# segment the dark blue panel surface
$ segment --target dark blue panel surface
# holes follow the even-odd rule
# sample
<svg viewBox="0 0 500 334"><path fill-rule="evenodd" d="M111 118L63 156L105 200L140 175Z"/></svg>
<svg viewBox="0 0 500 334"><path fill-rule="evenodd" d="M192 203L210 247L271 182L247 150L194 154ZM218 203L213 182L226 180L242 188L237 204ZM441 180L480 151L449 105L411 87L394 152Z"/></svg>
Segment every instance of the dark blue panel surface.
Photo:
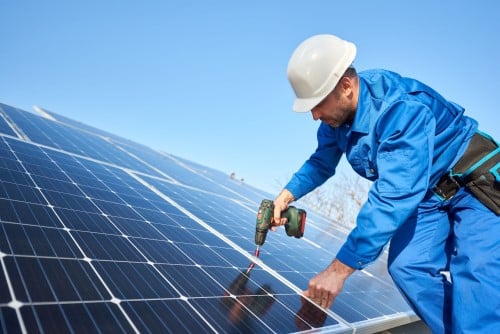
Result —
<svg viewBox="0 0 500 334"><path fill-rule="evenodd" d="M124 310L130 317L139 332L144 333L148 332L153 333L186 333L190 332L195 333L213 333L209 323L205 321L193 310L190 304L182 300L153 300L149 301L132 301L123 303Z"/></svg>
<svg viewBox="0 0 500 334"><path fill-rule="evenodd" d="M117 333L135 333L135 329L130 322L124 315L123 311L115 304L107 302L100 302L94 303L90 302L88 303L50 304L30 305L21 308L21 316L27 329L29 333L37 329L41 332L50 333L62 333L81 332L92 333L96 332Z"/></svg>
<svg viewBox="0 0 500 334"><path fill-rule="evenodd" d="M213 169L182 158L152 149L148 147L129 140L87 125L50 111L44 109L44 112L60 122L96 135L107 138L113 143L136 156L151 166L156 168L163 173L165 177L174 179L186 185L190 185L228 196L235 197L241 200L250 199L258 202L262 198L271 196L265 192L247 185L242 186L244 182L240 179L227 177L230 176Z"/></svg>
<svg viewBox="0 0 500 334"><path fill-rule="evenodd" d="M0 133L12 136L16 136L15 132L12 129L8 124L6 120L2 114L2 106L4 106L4 105L0 103Z"/></svg>
<svg viewBox="0 0 500 334"><path fill-rule="evenodd" d="M14 294L19 302L28 304L30 303L82 301L109 300L110 296L103 285L98 278L90 265L85 261L73 259L60 259L52 258L16 256L5 256L3 260L12 285Z"/></svg>
<svg viewBox="0 0 500 334"><path fill-rule="evenodd" d="M150 168L119 149L104 139L67 126L18 109L3 105L2 108L4 113L8 115L31 141L51 147L56 148L83 156L89 157L113 164L129 168L152 175L158 174Z"/></svg>
<svg viewBox="0 0 500 334"><path fill-rule="evenodd" d="M367 271L354 274L332 308L326 312L304 300L299 293L307 287L308 280L330 262L347 234L342 226L309 212L305 238L288 238L282 230L269 234L260 259L250 273L246 273L254 248L255 216L258 205L264 194L217 171L116 138L104 142L90 127L83 131L58 123L7 106L9 116L33 142L0 136L0 326L1 332L188 332L195 333L232 332L281 333L302 331L322 327L331 332L353 331L360 322L378 321L412 313L390 281L384 267L385 257Z"/></svg>
<svg viewBox="0 0 500 334"><path fill-rule="evenodd" d="M12 334L22 333L21 326L18 319L16 312L13 308L0 306L0 329L2 333L14 333Z"/></svg>

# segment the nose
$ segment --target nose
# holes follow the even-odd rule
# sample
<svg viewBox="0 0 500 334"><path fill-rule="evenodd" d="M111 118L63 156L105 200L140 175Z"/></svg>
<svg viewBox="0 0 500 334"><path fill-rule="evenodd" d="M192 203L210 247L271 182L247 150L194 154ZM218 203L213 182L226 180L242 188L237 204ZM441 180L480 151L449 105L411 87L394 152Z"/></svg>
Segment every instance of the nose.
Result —
<svg viewBox="0 0 500 334"><path fill-rule="evenodd" d="M316 108L314 108L311 110L311 114L312 116L314 121L315 121L319 120L320 116L320 114Z"/></svg>

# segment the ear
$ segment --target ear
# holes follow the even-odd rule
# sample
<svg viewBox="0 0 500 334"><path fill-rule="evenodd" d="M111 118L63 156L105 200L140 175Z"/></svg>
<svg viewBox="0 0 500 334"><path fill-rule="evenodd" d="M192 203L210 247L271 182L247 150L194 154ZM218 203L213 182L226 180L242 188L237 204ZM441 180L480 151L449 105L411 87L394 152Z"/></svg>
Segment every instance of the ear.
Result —
<svg viewBox="0 0 500 334"><path fill-rule="evenodd" d="M354 81L352 78L345 76L343 77L342 77L340 82L342 89L342 93L348 96L352 94L354 86Z"/></svg>

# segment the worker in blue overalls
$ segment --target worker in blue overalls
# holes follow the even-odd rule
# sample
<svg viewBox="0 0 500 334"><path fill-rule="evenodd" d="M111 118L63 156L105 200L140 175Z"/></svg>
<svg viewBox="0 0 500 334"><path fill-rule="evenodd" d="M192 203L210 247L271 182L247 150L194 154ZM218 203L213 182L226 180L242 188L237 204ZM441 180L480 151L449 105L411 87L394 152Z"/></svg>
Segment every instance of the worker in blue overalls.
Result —
<svg viewBox="0 0 500 334"><path fill-rule="evenodd" d="M394 281L415 311L434 333L500 333L500 149L493 139L478 130L477 121L463 115L464 109L422 83L386 70L371 70L358 73L352 66L356 53L356 45L332 35L315 35L297 46L288 64L288 78L296 96L293 109L298 112L311 112L313 119L322 121L317 132L318 148L295 174L275 199L274 225L282 225L287 221L279 215L289 204L310 192L334 175L338 162L343 154L357 173L373 182L366 202L359 211L356 225L330 265L310 280L305 295L324 308L330 307L350 274L363 268L376 259L390 240L388 269ZM442 274L449 271L449 279Z"/></svg>

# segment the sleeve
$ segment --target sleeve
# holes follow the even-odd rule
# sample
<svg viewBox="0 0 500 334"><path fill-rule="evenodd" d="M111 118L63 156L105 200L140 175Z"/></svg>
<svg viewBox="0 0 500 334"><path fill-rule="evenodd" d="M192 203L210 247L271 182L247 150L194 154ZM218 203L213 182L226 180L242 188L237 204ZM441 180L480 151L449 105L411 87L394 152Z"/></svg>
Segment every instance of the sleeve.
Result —
<svg viewBox="0 0 500 334"><path fill-rule="evenodd" d="M395 232L415 211L428 190L434 151L435 119L430 109L421 103L414 101L398 101L380 116L375 127L376 135L379 141L377 156L378 179L374 182L368 194L367 202L363 205L358 215L356 227L352 230L346 241L337 254L337 259L353 268L361 269L376 259Z"/></svg>
<svg viewBox="0 0 500 334"><path fill-rule="evenodd" d="M336 131L327 124L322 123L318 129L317 136L318 145L316 150L292 177L285 188L291 192L296 200L302 197L324 183L328 179L335 174L335 171L342 155L341 149L339 148Z"/></svg>

